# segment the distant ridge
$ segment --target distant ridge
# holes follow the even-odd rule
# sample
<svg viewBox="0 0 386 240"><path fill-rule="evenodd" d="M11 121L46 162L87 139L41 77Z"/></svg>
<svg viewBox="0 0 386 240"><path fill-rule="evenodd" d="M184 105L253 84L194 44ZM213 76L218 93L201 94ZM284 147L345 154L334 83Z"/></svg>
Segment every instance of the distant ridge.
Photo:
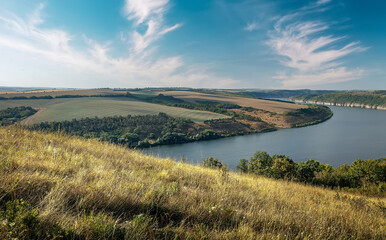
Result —
<svg viewBox="0 0 386 240"><path fill-rule="evenodd" d="M41 87L10 87L0 86L0 92L19 92L35 90L51 89L53 88Z"/></svg>

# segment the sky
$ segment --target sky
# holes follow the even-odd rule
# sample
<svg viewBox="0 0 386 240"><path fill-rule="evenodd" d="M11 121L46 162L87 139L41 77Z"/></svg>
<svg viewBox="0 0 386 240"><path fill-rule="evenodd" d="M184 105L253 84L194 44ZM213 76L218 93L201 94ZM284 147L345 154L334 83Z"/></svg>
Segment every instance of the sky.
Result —
<svg viewBox="0 0 386 240"><path fill-rule="evenodd" d="M312 1L288 0L274 1L266 0L67 0L0 0L0 86L72 88L99 88L176 87L212 88L304 89L369 90L386 89L386 18L384 14L386 1L376 0L316 0Z"/></svg>

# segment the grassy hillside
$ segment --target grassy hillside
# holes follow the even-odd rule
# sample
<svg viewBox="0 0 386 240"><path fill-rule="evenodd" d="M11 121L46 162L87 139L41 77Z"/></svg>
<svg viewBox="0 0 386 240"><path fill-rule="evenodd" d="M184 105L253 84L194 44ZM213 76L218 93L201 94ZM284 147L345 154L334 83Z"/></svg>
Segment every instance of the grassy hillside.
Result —
<svg viewBox="0 0 386 240"><path fill-rule="evenodd" d="M254 97L259 98L289 98L295 96L303 95L318 94L328 93L332 92L336 92L337 91L329 90L312 90L308 89L290 90L255 90L251 89L253 90L249 90L239 91L235 90L232 92L242 95Z"/></svg>
<svg viewBox="0 0 386 240"><path fill-rule="evenodd" d="M26 106L42 109L38 114L29 119L28 123L30 124L48 121L60 121L84 118L87 117L102 117L118 115L119 116L135 115L158 114L159 112L163 112L169 115L177 117L182 117L201 122L206 120L227 118L227 116L210 112L193 110L172 107L142 102L139 102L129 98L124 98L90 97L85 98L69 98L47 99L32 99L6 100L0 101L0 109L4 109L9 107Z"/></svg>
<svg viewBox="0 0 386 240"><path fill-rule="evenodd" d="M206 93L202 93L193 91L156 91L151 93L162 94L167 95L171 95L177 98L187 101L213 101L227 103L237 104L243 107L251 107L262 110L277 113L283 113L289 111L291 111L305 107L303 106L290 103L266 100L247 97L242 97L238 96L228 95L218 92L210 94Z"/></svg>
<svg viewBox="0 0 386 240"><path fill-rule="evenodd" d="M319 188L283 181L278 181L195 166L143 155L129 149L99 142L95 140L86 140L51 134L32 132L15 127L0 128L0 239L20 238L41 239L54 237L68 239L283 239L384 239L386 235L385 199L375 199L350 195Z"/></svg>

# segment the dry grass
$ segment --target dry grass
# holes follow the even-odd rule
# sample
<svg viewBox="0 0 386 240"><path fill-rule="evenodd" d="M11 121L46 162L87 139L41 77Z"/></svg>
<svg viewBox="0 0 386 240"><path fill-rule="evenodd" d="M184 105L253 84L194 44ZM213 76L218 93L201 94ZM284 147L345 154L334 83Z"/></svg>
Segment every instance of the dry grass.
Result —
<svg viewBox="0 0 386 240"><path fill-rule="evenodd" d="M80 238L91 239L190 239L385 239L385 199L375 199L351 195L299 184L225 172L147 156L125 148L91 140L27 131L17 127L0 128L0 197L2 206L4 201L23 198L39 209L39 219L44 223L56 223L63 229L69 229ZM5 222L0 220L0 239L4 233L1 228Z"/></svg>
<svg viewBox="0 0 386 240"><path fill-rule="evenodd" d="M237 104L244 107L251 107L271 112L282 113L289 111L292 111L297 109L304 108L304 106L300 105L283 102L265 100L253 98L239 97L226 95L214 94L208 94L190 91L164 91L160 92L157 92L157 94L171 95L178 98L188 101L201 101L206 100L231 103Z"/></svg>

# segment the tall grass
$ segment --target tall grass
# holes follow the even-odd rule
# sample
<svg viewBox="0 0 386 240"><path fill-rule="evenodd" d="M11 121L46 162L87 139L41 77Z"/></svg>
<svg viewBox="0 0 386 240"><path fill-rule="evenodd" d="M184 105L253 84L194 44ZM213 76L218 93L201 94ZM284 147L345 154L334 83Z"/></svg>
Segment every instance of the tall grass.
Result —
<svg viewBox="0 0 386 240"><path fill-rule="evenodd" d="M108 239L386 239L385 200L352 195L295 183L245 175L181 163L144 155L132 150L100 142L59 135L28 131L18 127L0 128L0 203L2 209L0 215L0 239L12 238L15 234L21 238ZM23 205L21 201L30 203ZM6 216L17 216L12 218Z"/></svg>

